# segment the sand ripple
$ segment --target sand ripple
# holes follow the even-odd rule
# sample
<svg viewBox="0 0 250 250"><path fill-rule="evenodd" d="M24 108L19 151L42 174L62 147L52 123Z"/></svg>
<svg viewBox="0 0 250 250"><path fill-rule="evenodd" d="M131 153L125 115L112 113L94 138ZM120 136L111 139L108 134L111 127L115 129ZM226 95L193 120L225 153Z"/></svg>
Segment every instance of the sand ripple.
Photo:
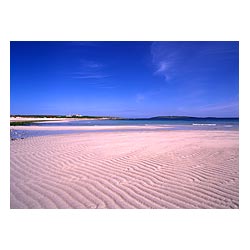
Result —
<svg viewBox="0 0 250 250"><path fill-rule="evenodd" d="M23 140L11 141L11 208L239 208L238 131L146 131L139 132L89 133L38 137L28 138Z"/></svg>

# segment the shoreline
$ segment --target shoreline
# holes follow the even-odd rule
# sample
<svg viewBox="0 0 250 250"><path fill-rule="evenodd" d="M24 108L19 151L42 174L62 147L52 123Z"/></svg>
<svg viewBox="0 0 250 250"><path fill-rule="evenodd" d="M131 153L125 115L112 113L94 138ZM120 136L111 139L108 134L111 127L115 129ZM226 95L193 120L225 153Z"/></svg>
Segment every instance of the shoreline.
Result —
<svg viewBox="0 0 250 250"><path fill-rule="evenodd" d="M94 125L76 126L64 125L63 126L57 125L59 126L44 126L34 125L18 126L20 125L14 126L10 126L10 136L11 140L23 139L35 136L41 136L54 135L67 134L84 133L93 132L91 133L110 132L134 132L157 131L235 131L239 131L239 129L226 126L222 127L222 126L208 126L178 125L170 125L165 124L159 125L154 124L128 125Z"/></svg>
<svg viewBox="0 0 250 250"><path fill-rule="evenodd" d="M10 129L10 139L13 140L25 139L30 137L55 135L68 134L68 135L73 134L80 133L78 134L85 133L94 133L99 132L97 133L106 132L120 132L125 131L129 132L133 132L154 131L159 131L164 130L171 129L171 126L147 126L143 125L133 126L123 126L125 125L117 126L101 126L97 125L91 126L34 126L30 125L28 126L11 126Z"/></svg>
<svg viewBox="0 0 250 250"><path fill-rule="evenodd" d="M30 125L28 126L10 126L10 129L31 130L54 130L52 131L58 130L56 131L63 130L111 130L109 129L116 130L122 129L131 130L144 128L149 130L153 129L166 128L170 128L174 126L172 125L96 125L76 126L38 126Z"/></svg>

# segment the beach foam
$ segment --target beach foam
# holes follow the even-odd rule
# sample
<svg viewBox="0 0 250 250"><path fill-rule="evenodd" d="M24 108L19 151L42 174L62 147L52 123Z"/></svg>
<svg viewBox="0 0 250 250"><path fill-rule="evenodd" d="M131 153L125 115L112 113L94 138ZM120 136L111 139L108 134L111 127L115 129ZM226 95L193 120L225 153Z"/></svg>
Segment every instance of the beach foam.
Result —
<svg viewBox="0 0 250 250"><path fill-rule="evenodd" d="M216 124L197 124L193 123L192 125L195 126L216 126Z"/></svg>

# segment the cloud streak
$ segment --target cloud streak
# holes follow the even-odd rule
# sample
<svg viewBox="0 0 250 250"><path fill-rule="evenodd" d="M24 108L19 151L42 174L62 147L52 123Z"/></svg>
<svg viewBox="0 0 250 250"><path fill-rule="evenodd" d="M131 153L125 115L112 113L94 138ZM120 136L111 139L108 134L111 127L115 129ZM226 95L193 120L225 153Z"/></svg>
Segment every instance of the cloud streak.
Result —
<svg viewBox="0 0 250 250"><path fill-rule="evenodd" d="M103 64L98 62L85 60L81 60L80 66L80 70L77 72L72 73L72 78L76 79L89 80L105 79L106 78L111 77L111 75L104 73L104 69L103 71L104 66Z"/></svg>
<svg viewBox="0 0 250 250"><path fill-rule="evenodd" d="M238 47L238 43L227 42L158 42L153 42L151 45L151 57L155 75L162 76L164 77L166 81L173 79L182 75L186 75L202 73L203 75L207 74L207 75L216 73L224 67L225 67L225 61L231 61L237 57Z"/></svg>
<svg viewBox="0 0 250 250"><path fill-rule="evenodd" d="M151 53L152 61L154 69L154 74L156 75L163 76L167 82L169 80L174 76L178 62L179 58L179 54L177 50L171 48L171 43L158 42L154 42L151 46Z"/></svg>
<svg viewBox="0 0 250 250"><path fill-rule="evenodd" d="M112 75L108 75L94 74L80 73L74 76L72 76L72 78L79 79L101 79L110 77Z"/></svg>
<svg viewBox="0 0 250 250"><path fill-rule="evenodd" d="M80 63L81 63L81 66L80 67L84 70L96 70L94 69L98 70L104 67L105 66L101 63L95 61L91 61L82 59Z"/></svg>

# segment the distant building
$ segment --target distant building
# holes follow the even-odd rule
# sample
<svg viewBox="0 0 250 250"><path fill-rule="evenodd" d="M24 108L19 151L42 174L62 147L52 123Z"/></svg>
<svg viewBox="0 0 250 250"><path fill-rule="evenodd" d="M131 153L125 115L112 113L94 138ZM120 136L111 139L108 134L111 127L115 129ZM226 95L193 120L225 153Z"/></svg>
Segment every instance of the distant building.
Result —
<svg viewBox="0 0 250 250"><path fill-rule="evenodd" d="M78 114L71 114L73 115L69 114L71 115L66 115L66 117L82 117L82 115Z"/></svg>

